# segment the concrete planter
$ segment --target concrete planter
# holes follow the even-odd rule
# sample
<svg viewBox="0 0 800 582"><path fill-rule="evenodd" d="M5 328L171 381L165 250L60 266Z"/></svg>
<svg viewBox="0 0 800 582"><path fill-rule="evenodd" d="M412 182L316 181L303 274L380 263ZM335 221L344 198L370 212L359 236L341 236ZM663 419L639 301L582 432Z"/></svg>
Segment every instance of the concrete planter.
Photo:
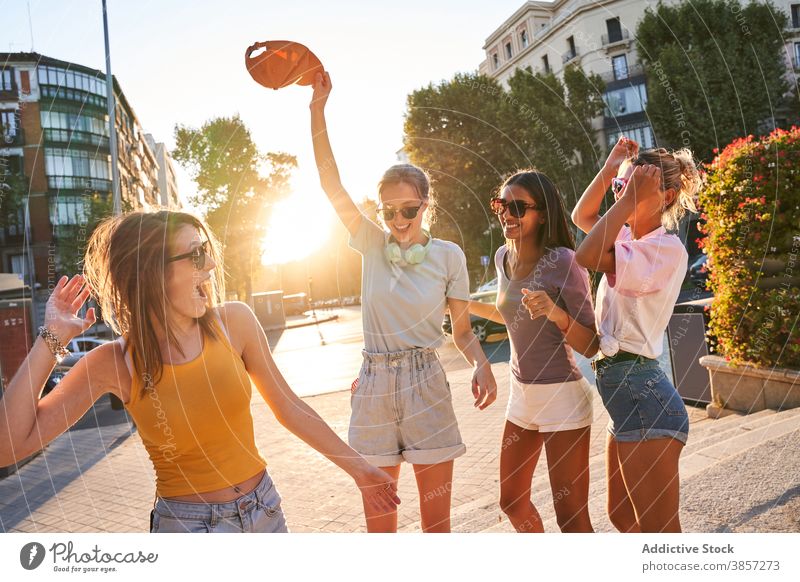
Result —
<svg viewBox="0 0 800 582"><path fill-rule="evenodd" d="M766 409L774 409L779 410L800 407L800 372L782 368L758 368L749 365L735 366L728 363L725 359L718 356L707 355L699 359L700 364L708 369L711 385L712 403L707 406L708 415L712 417L724 416L732 412L751 413Z"/></svg>

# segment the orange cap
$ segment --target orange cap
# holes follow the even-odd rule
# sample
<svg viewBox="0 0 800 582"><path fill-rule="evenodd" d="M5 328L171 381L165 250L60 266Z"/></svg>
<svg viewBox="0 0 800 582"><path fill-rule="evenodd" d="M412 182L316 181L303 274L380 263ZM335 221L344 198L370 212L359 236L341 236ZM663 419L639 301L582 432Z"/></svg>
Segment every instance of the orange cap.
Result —
<svg viewBox="0 0 800 582"><path fill-rule="evenodd" d="M255 43L247 48L245 55L246 66L248 71L255 81L268 88L278 89L296 83L302 85L312 85L316 72L324 72L324 68L318 58L305 46L299 43L289 41L276 40ZM253 52L261 48L266 49L255 56L251 56Z"/></svg>

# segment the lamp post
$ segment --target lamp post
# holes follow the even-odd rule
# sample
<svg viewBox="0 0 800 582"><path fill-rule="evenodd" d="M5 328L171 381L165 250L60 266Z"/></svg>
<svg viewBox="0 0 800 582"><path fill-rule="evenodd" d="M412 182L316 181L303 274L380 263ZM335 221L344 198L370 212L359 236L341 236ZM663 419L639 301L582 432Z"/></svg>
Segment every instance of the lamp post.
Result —
<svg viewBox="0 0 800 582"><path fill-rule="evenodd" d="M121 198L118 165L117 134L116 133L115 112L116 106L113 88L113 79L111 69L109 36L108 27L106 0L102 0L102 4L105 50L106 79L107 101L107 111L109 119L109 146L111 151L112 163L112 190L113 212L115 216L121 215Z"/></svg>

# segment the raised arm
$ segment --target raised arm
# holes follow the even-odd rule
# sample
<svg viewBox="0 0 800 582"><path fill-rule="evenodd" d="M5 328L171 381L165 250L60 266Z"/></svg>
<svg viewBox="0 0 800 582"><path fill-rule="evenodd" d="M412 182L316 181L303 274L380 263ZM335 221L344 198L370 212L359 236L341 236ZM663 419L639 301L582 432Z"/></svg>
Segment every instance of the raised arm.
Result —
<svg viewBox="0 0 800 582"><path fill-rule="evenodd" d="M572 212L571 217L574 224L587 234L600 219L599 212L603 199L620 167L626 159L634 157L638 152L638 143L622 135L611 151L604 165L584 192Z"/></svg>
<svg viewBox="0 0 800 582"><path fill-rule="evenodd" d="M332 150L328 134L324 111L325 106L332 87L329 73L317 73L313 88L314 92L310 106L311 118L311 130L315 159L320 178L321 185L332 204L340 219L351 235L355 236L361 222L362 214L345 189L341 182L337 165Z"/></svg>
<svg viewBox="0 0 800 582"><path fill-rule="evenodd" d="M246 368L256 387L280 423L291 432L330 460L353 478L368 503L379 510L392 511L400 501L396 494L396 481L383 471L372 466L360 455L343 441L315 411L291 390L274 361L264 332L251 309L245 303L231 302L222 307L221 314L231 335L231 342L239 349Z"/></svg>
<svg viewBox="0 0 800 582"><path fill-rule="evenodd" d="M10 465L41 449L75 423L102 394L112 391L118 393L117 383L109 380L109 367L104 364L115 347L110 345L98 347L79 360L53 391L43 398L41 396L45 383L56 362L55 358L43 338L37 337L32 349L6 389L0 402L0 466ZM45 312L45 324L63 345L90 327L95 321L94 309L89 310L85 319L75 316L90 294L80 275L70 279L62 277L48 300Z"/></svg>

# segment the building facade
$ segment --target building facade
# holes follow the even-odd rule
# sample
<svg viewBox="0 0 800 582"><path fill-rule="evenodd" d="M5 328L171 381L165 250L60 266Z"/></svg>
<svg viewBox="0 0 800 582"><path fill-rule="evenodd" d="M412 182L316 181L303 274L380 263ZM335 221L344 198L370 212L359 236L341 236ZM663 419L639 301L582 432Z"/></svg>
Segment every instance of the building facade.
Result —
<svg viewBox="0 0 800 582"><path fill-rule="evenodd" d="M606 147L615 143L620 135L626 135L647 148L656 145L653 131L646 117L647 92L644 72L639 64L633 37L646 8L655 4L645 0L556 0L552 2L527 1L487 38L484 48L486 59L479 65L479 72L495 79L505 86L516 69L530 67L533 72L553 73L559 77L567 65L575 63L588 73L598 74L606 84L604 96L606 107L603 117L595 120L594 126ZM772 5L784 10L789 18L789 34L786 38L787 74L796 82L795 76L800 69L800 1L774 0ZM668 5L681 0L663 0Z"/></svg>
<svg viewBox="0 0 800 582"><path fill-rule="evenodd" d="M181 207L182 206L178 193L178 189L176 176L172 160L164 143L160 142L156 142L154 137L149 133L145 135L147 142L155 156L158 169L158 175L157 182L160 204L163 207L172 209Z"/></svg>
<svg viewBox="0 0 800 582"><path fill-rule="evenodd" d="M0 120L2 135L0 142L0 178L5 186L14 175L21 176L26 188L26 202L0 231L0 272L26 274L26 278L46 288L62 270L59 264L59 246L76 237L87 236L85 229L90 206L88 202L96 193L110 201L112 184L105 74L94 69L33 53L0 53ZM114 79L118 164L123 208L146 208L162 205L162 199L178 201L173 172L165 181L172 189L162 198L159 188L159 166L156 154L150 146L129 102Z"/></svg>

